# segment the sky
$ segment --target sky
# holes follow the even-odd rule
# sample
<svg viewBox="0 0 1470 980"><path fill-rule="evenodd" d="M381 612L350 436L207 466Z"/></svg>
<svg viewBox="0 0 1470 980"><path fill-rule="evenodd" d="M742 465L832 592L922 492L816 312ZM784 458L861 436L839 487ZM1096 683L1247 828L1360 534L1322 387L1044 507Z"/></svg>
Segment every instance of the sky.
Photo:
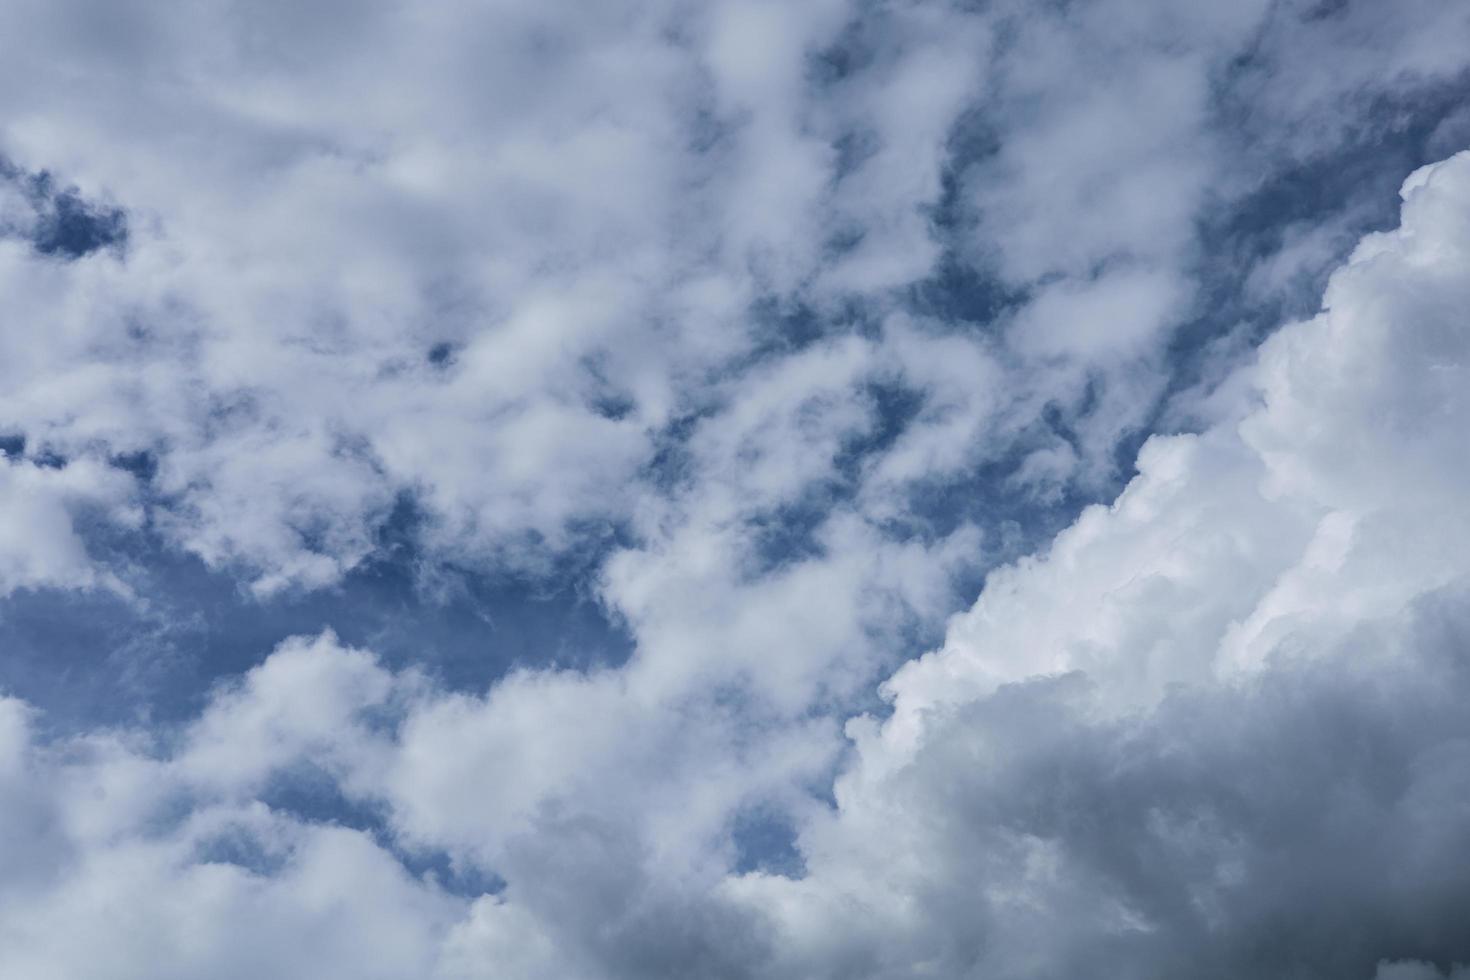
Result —
<svg viewBox="0 0 1470 980"><path fill-rule="evenodd" d="M1470 77L1470 7L1460 0L606 0L198 0L0 0L0 773L0 977L22 980L402 980L835 980L1124 978L1226 980L1470 980Z"/></svg>

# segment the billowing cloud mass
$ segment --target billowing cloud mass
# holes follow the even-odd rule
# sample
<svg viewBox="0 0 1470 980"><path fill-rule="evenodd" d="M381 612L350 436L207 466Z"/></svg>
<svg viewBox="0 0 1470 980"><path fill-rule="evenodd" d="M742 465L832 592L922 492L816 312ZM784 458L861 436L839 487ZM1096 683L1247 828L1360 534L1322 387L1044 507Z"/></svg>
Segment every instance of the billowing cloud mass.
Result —
<svg viewBox="0 0 1470 980"><path fill-rule="evenodd" d="M0 659L0 976L39 980L290 976L508 980L1139 977L1464 980L1470 946L1470 202L1470 9L1450 0L1299 2L700 3L104 3L15 0L0 59Z"/></svg>

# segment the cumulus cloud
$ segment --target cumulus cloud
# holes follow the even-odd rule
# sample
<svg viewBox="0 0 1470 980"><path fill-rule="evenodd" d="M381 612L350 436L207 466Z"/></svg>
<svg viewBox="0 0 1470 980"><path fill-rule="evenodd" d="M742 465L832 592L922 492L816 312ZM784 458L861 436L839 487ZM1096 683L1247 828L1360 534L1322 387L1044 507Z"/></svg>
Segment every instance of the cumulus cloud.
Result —
<svg viewBox="0 0 1470 980"><path fill-rule="evenodd" d="M422 665L381 659L315 623L156 725L65 727L19 696L0 708L0 975L26 977L1048 977L1074 975L1460 978L1470 877L1451 859L1470 843L1466 463L1470 155L1414 172L1391 231L1381 184L1458 139L1470 20L1451 3L1072 3L666 2L465 4L206 2L169 12L148 4L23 0L0 47L0 339L0 596L102 587L146 604L140 565L189 552L266 617L385 558L385 528L410 538L414 574L575 581L631 639L627 661L574 670L528 656L485 684L455 689ZM1279 328L1283 308L1325 287L1320 311Z"/></svg>
<svg viewBox="0 0 1470 980"><path fill-rule="evenodd" d="M315 972L327 976L956 976L1045 977L1090 971L1133 976L1455 977L1469 954L1462 923L1470 876L1452 859L1470 843L1467 636L1470 632L1469 528L1461 513L1467 346L1463 265L1470 250L1470 153L1416 173L1405 185L1402 227L1366 238L1333 278L1319 316L1283 328L1245 371L1235 417L1199 435L1156 437L1140 453L1139 474L1113 504L1088 510L1043 553L994 573L974 608L952 620L943 648L898 670L884 686L892 711L849 720L847 754L831 719L807 709L836 675L819 652L862 643L862 635L820 634L853 616L823 604L872 589L826 576L891 577L908 588L943 556L886 552L874 541L833 550L876 557L848 571L814 559L753 582L723 579L691 549L662 556L688 588L669 608L697 606L688 619L667 621L632 559L608 573L645 643L627 666L595 672L522 670L481 694L444 692L411 668L394 672L329 635L288 642L243 677L220 685L198 718L173 732L112 731L46 739L22 702L0 701L0 772L12 827L0 855L0 966L18 975L107 977ZM804 872L735 871L731 817L764 801L793 815ZM354 826L323 820L285 791L304 782L338 795L363 814ZM472 869L504 884L465 891L453 883ZM447 873L413 862L444 854ZM830 803L817 791L838 770Z"/></svg>
<svg viewBox="0 0 1470 980"><path fill-rule="evenodd" d="M117 577L98 572L76 527L80 517L133 526L141 519L134 501L132 481L123 474L95 460L82 460L59 466L45 466L26 459L15 459L0 450L0 597L20 588L56 587L81 588L103 585L126 591Z"/></svg>
<svg viewBox="0 0 1470 980"><path fill-rule="evenodd" d="M1251 194L1288 164L1333 153L1348 133L1392 131L1370 102L1443 85L1464 68L1464 18L1431 1L1400 17L1357 2L1320 17L1297 5L1249 3L1184 16L1169 4L1116 0L1064 6L623 2L588 13L554 4L400 6L202 3L183 13L81 1L18 4L4 57L6 195L23 197L26 234L85 215L98 242L126 217L127 257L95 252L59 268L31 248L4 252L1 267L10 320L0 425L63 457L98 448L157 460L148 500L164 539L250 581L259 595L330 586L374 552L376 532L405 498L427 513L421 543L439 561L539 570L604 527L629 527L659 487L669 447L738 399L709 398L801 344L797 321L826 336L859 334L888 315L923 314L944 269L964 271L947 304L976 289L1013 299L989 315L1007 325L999 345L976 323L940 322L957 362L994 359L1001 376L971 379L986 406L918 413L878 474L890 504L937 478L913 476L922 459L964 469L1065 440L1073 463L1053 476L1094 496L1112 486L1119 443L1144 426L1169 383L1168 338L1195 313L1200 213ZM775 428L760 453L809 456L813 476L835 444ZM1320 270L1360 228L1350 220L1308 266ZM49 168L78 186L63 193L26 177ZM862 412L863 392L846 390L843 412Z"/></svg>
<svg viewBox="0 0 1470 980"><path fill-rule="evenodd" d="M1464 723L1467 526L1455 501L1464 489L1465 282L1459 270L1470 244L1470 154L1411 176L1400 230L1369 237L1332 279L1320 316L1285 328L1263 348L1239 417L1197 436L1155 437L1140 454L1139 474L1113 505L1090 509L1043 554L993 574L975 608L952 621L945 647L900 669L886 685L893 713L849 723L859 754L837 785L838 810L804 828L807 878L745 877L732 886L751 902L779 907L793 975L1057 976L1088 970L1134 976L1371 976L1378 960L1418 956L1446 965L1467 955L1459 916L1470 878L1442 861L1470 832L1460 797L1470 756ZM1430 969L1409 963L1385 966L1379 976ZM841 929L862 908L862 934Z"/></svg>

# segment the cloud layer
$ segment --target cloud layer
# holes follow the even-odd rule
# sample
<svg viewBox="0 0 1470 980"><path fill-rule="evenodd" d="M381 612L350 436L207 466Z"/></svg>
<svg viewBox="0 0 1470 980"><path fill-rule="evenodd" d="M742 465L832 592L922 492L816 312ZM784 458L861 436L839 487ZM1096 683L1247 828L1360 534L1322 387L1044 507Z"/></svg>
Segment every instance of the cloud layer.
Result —
<svg viewBox="0 0 1470 980"><path fill-rule="evenodd" d="M1470 357L1464 263L1470 256L1470 153L1417 173L1406 184L1402 228L1366 238L1332 280L1320 315L1282 329L1243 373L1239 415L1197 435L1157 437L1142 449L1138 475L1113 504L1088 510L1044 553L994 573L975 608L953 620L944 647L898 671L885 685L892 714L854 719L832 806L808 794L841 752L832 724L790 714L767 692L763 723L719 695L734 664L670 665L653 644L621 671L515 674L481 696L445 693L411 671L393 673L329 636L285 644L245 677L220 687L200 717L170 737L118 730L45 742L24 704L4 702L6 840L0 963L14 976L254 976L262 971L343 976L1059 976L1087 969L1134 976L1424 976L1469 956L1462 919L1470 875L1448 858L1470 843L1467 637L1470 633L1470 526L1460 508ZM803 874L737 873L726 839L728 815L747 805L784 806L796 822ZM327 793L367 813L360 827L314 821L308 801ZM477 898L455 886L475 874L504 884ZM410 871L429 852L448 857L442 870ZM801 596L795 572L782 591Z"/></svg>
<svg viewBox="0 0 1470 980"><path fill-rule="evenodd" d="M297 634L231 665L202 663L203 691L152 687L108 725L50 711L44 684L0 698L0 976L69 978L318 976L462 978L1239 976L1459 980L1467 961L1470 697L1470 376L1470 157L1463 117L1470 15L1453 3L1242 3L1189 11L1149 0L1065 4L713 3L194 4L187 11L40 0L13 4L16 28L0 46L0 386L0 619L36 596L105 595L162 636L201 634L179 567L227 581L244 613ZM434 668L433 636L400 635L477 588L592 596L627 657L565 661L552 646L459 683ZM376 643L349 643L301 611L387 567L413 586L419 611ZM97 659L144 675L152 640L132 638ZM83 668L55 658L56 688Z"/></svg>
<svg viewBox="0 0 1470 980"><path fill-rule="evenodd" d="M444 560L538 569L603 526L631 527L641 537L685 515L647 513L663 481L685 475L702 495L731 492L720 477L749 457L804 459L745 508L789 507L840 475L841 452L888 423L864 396L871 385L898 387L916 403L898 438L864 460L865 512L907 513L913 493L1031 453L1020 478L1031 491L1100 493L1116 476L1114 451L1148 424L1177 367L1166 357L1173 332L1205 315L1198 276L1251 279L1258 301L1331 266L1366 219L1361 196L1317 206L1274 243L1250 227L1202 242L1200 215L1229 210L1364 139L1436 141L1413 127L1455 126L1433 94L1458 82L1468 27L1452 4L1420 2L1388 19L1371 3L1321 11L1263 2L1182 17L1170 5L1114 0L1053 11L1001 3L973 11L939 5L613 4L590 16L554 5L355 6L349 31L334 6L220 2L166 14L138 4L18 3L6 61L7 228L21 229L0 254L10 322L1 428L58 457L147 458L150 525L166 542L247 577L260 594L330 585L373 553L375 535L403 498L425 511L424 544ZM802 377L834 386L810 431L759 427L762 411L804 419L812 411ZM126 208L127 255L85 247L120 235L121 210ZM80 185L58 195L47 167ZM91 223L67 237L48 225Z"/></svg>

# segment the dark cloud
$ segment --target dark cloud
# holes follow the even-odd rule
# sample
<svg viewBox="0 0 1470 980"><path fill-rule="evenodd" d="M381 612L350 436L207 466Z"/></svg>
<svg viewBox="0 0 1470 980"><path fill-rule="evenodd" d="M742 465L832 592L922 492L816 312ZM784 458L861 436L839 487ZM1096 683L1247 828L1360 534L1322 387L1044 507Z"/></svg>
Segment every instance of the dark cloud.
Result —
<svg viewBox="0 0 1470 980"><path fill-rule="evenodd" d="M950 952L943 975L1013 977L1067 976L1320 978L1371 977L1379 960L1415 958L1445 964L1470 960L1462 910L1470 900L1470 866L1449 858L1470 846L1470 711L1470 605L1458 591L1420 601L1408 635L1389 641L1367 629L1327 662L1279 664L1251 681L1215 690L1179 692L1140 718L1094 722L1086 681L1079 677L1018 684L958 713L930 736L936 747L893 787L920 821L935 815L932 862L946 871L916 895L925 923L918 939L969 936L971 945ZM970 886L1013 882L1017 905L981 899ZM1023 864L1041 850L1051 864L1042 880L1027 874Z"/></svg>

